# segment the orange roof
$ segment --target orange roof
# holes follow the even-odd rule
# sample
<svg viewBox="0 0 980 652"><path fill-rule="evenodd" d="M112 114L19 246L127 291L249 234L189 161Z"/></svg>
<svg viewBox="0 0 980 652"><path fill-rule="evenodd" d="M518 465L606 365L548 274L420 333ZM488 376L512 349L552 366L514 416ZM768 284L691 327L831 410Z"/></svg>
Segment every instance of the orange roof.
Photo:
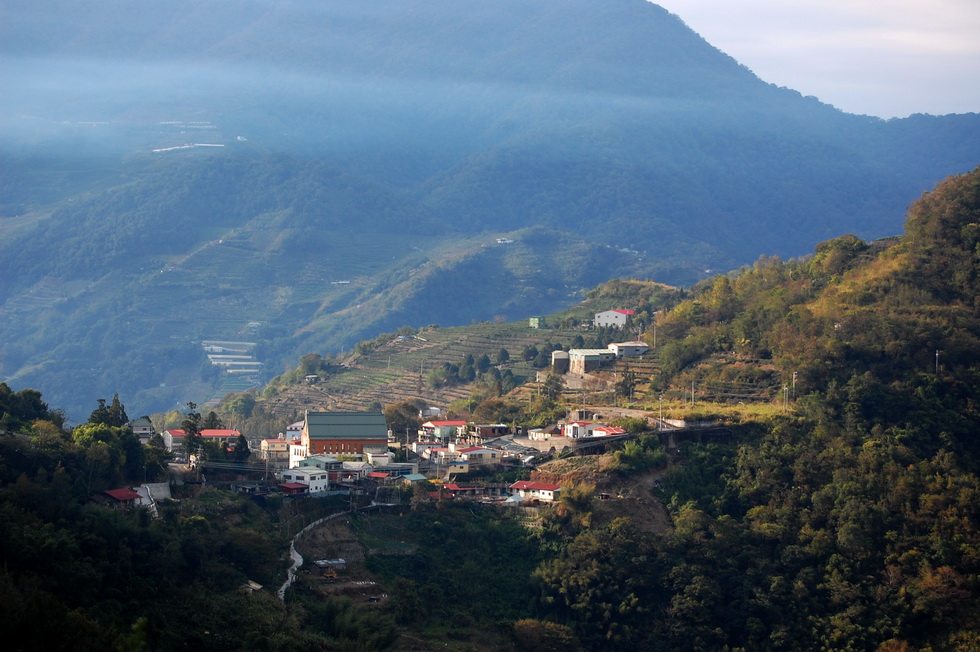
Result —
<svg viewBox="0 0 980 652"><path fill-rule="evenodd" d="M236 429L206 429L200 431L200 435L206 438L211 437L215 438L228 437L238 437L241 433Z"/></svg>

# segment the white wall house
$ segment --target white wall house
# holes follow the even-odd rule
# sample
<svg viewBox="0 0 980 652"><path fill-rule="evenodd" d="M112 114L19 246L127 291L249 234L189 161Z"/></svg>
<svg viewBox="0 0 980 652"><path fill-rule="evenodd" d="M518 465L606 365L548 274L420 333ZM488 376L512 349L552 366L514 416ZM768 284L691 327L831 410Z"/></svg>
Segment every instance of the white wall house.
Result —
<svg viewBox="0 0 980 652"><path fill-rule="evenodd" d="M461 460L469 462L473 466L477 466L495 464L499 462L501 454L499 450L480 447L469 447L467 448L457 449L456 452Z"/></svg>
<svg viewBox="0 0 980 652"><path fill-rule="evenodd" d="M549 502L556 500L561 489L560 485L542 482L520 481L509 486L509 492L511 496L517 496L524 500L530 500L535 499Z"/></svg>
<svg viewBox="0 0 980 652"><path fill-rule="evenodd" d="M291 440L288 446L289 456L288 468L294 468L299 466L301 461L305 459L309 456L309 451L307 446L303 444L301 439Z"/></svg>
<svg viewBox="0 0 980 652"><path fill-rule="evenodd" d="M594 326L598 328L601 327L611 327L622 328L627 324L628 318L634 314L633 310L614 309L594 314Z"/></svg>
<svg viewBox="0 0 980 652"><path fill-rule="evenodd" d="M645 342L635 341L630 342L612 343L608 345L609 350L613 352L617 358L637 356L642 355L648 351L649 347Z"/></svg>
<svg viewBox="0 0 980 652"><path fill-rule="evenodd" d="M329 488L329 480L327 471L311 467L298 468L280 471L280 481L283 483L297 483L306 484L309 488L310 493L326 492Z"/></svg>
<svg viewBox="0 0 980 652"><path fill-rule="evenodd" d="M593 436L593 431L599 424L581 421L568 422L562 426L564 436L570 438L574 439Z"/></svg>

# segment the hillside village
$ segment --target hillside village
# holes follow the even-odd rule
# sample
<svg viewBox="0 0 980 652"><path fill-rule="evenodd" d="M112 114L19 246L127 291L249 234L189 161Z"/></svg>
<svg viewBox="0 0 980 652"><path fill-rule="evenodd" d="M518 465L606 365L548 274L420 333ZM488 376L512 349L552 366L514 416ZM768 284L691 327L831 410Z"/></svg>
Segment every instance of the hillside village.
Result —
<svg viewBox="0 0 980 652"><path fill-rule="evenodd" d="M3 435L0 439L4 622L38 649L201 649L530 650L932 650L971 651L980 645L977 593L980 503L977 373L976 207L980 187L975 176L952 180L912 207L907 236L881 248L847 235L821 244L812 259L769 261L700 284L669 302L628 298L643 283L614 281L591 292L587 315L555 315L519 324L475 324L468 329L407 328L377 337L336 358L308 354L262 391L231 395L215 406L130 420L117 395L73 428L34 391L0 385ZM61 630L36 628L38 610L81 625L69 631L86 646L72 646ZM609 310L627 326L597 326L595 316Z"/></svg>
<svg viewBox="0 0 980 652"><path fill-rule="evenodd" d="M290 424L275 437L262 437L234 428L200 428L196 444L190 447L184 428L164 428L159 434L163 446L173 459L171 474L178 482L206 480L251 495L277 493L293 498L355 493L379 501L399 501L402 493L414 496L414 486L428 487L427 499L469 500L506 505L555 502L561 491L561 482L535 480L535 468L547 460L579 451L600 452L610 444L635 437L637 431L669 430L683 424L638 411L609 408L605 413L584 407L568 410L567 418L548 424L484 423L452 417L445 408L427 407L418 410L418 428L395 431L381 410L303 409L301 420ZM558 390L575 393L587 385L608 391L616 364L633 364L637 369L656 362L647 355L651 347L643 341L613 341L605 348L557 348L548 354L549 366L536 374L532 384L539 389L551 377ZM589 327L625 333L634 310L613 309L595 313ZM131 427L145 445L156 435L148 416L132 421ZM388 346L423 349L428 340L420 335L394 337ZM137 488L128 496L136 505L152 501L153 492ZM305 374L297 387L317 390L322 380L317 374ZM637 416L632 432L611 423L628 413ZM223 449L229 457L210 461L203 451ZM533 318L527 327L536 331L544 327L544 318ZM228 462L238 449L250 452L236 464ZM524 478L509 482L499 479L507 475ZM370 369L370 357L359 362ZM125 487L112 496L119 500Z"/></svg>

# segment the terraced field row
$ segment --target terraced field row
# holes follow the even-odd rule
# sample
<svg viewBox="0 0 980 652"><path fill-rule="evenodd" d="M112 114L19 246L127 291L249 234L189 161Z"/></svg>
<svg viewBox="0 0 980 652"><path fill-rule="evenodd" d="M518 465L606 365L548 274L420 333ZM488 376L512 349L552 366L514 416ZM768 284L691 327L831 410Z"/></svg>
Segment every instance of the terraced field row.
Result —
<svg viewBox="0 0 980 652"><path fill-rule="evenodd" d="M362 392L344 397L335 403L335 409L348 410L361 410L376 401L385 406L404 401L413 401L420 398L424 399L427 403L444 406L456 400L467 398L471 390L466 386L447 387L436 390L424 386L420 395L417 377L405 376L400 380Z"/></svg>
<svg viewBox="0 0 980 652"><path fill-rule="evenodd" d="M531 329L523 323L480 324L462 328L424 329L416 336L399 337L371 351L351 357L348 361L351 368L340 374L326 378L318 385L289 389L281 394L278 405L284 410L294 403L298 408L317 407L321 409L362 410L376 402L386 406L402 401L422 399L435 405L445 405L469 396L472 390L466 385L432 388L425 383L427 374L445 363L460 364L468 354L477 359L486 354L495 364L501 347L510 352L510 360L498 368L509 370L516 376L533 380L520 394L528 397L535 392L534 380L537 370L521 358L521 352L530 345L539 346L548 343L569 346L583 332L574 330ZM648 357L617 363L606 369L612 383L625 369L626 364L635 372L641 385L659 369L656 357ZM639 386L637 396L643 394Z"/></svg>
<svg viewBox="0 0 980 652"><path fill-rule="evenodd" d="M445 363L460 364L468 354L476 359L485 354L495 363L501 348L506 349L512 358L517 358L526 347L541 344L546 341L562 345L569 345L579 333L574 331L542 331L508 324L504 325L487 325L497 330L474 334L452 333L453 329L426 331L421 335L426 341L413 338L397 339L358 359L356 363L359 368L383 368L394 367L416 372L421 368L424 373Z"/></svg>

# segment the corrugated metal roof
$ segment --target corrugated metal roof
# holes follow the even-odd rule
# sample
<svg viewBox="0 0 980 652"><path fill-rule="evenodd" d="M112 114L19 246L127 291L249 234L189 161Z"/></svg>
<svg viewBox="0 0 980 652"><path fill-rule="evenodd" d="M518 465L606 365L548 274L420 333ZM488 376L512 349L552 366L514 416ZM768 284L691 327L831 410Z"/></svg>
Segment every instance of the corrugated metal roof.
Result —
<svg viewBox="0 0 980 652"><path fill-rule="evenodd" d="M373 439L387 443L388 428L383 413L377 412L315 412L311 411L306 413L306 422L310 439L356 439L360 440Z"/></svg>

